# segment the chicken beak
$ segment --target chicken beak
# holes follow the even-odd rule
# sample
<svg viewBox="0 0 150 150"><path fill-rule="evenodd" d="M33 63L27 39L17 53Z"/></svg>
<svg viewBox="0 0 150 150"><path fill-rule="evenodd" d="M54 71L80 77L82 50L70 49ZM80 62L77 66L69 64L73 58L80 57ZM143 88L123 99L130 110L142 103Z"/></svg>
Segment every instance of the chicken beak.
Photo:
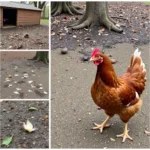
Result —
<svg viewBox="0 0 150 150"><path fill-rule="evenodd" d="M94 61L94 58L92 56L89 61L92 62Z"/></svg>

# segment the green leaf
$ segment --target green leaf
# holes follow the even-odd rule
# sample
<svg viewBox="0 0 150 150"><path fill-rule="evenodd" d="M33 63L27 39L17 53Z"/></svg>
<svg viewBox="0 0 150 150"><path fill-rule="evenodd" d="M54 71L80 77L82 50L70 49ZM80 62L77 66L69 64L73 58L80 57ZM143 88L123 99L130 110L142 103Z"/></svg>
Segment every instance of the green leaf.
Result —
<svg viewBox="0 0 150 150"><path fill-rule="evenodd" d="M9 137L7 137L4 141L3 139L2 145L9 146L9 145L11 142L13 138L13 136Z"/></svg>
<svg viewBox="0 0 150 150"><path fill-rule="evenodd" d="M29 110L37 110L37 108L33 107L29 107Z"/></svg>

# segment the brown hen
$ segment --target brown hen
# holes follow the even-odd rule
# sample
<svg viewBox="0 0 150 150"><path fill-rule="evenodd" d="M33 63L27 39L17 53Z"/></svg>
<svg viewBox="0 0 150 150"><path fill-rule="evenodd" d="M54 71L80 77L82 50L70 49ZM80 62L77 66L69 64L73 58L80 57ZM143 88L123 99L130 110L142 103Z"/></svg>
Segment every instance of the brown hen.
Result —
<svg viewBox="0 0 150 150"><path fill-rule="evenodd" d="M93 129L99 129L101 133L102 132L104 127L108 127L109 125L107 124L108 120L116 114L118 114L119 115L121 120L125 123L125 128L123 134L119 135L116 136L118 137L123 137L123 143L127 138L131 140L133 139L128 135L128 133L127 124L130 118L140 109L142 105L142 101L140 97L144 89L146 81L146 77L145 79L146 73L145 65L143 62L141 57L140 56L141 52L138 51L138 49L132 54L131 61L129 66L125 74L120 77L117 77L117 76L111 63L111 62L107 56L103 54L97 49L95 49L92 54L90 61L93 61L94 63L97 67L97 71L96 75L95 80L91 88L91 94L94 101L98 106L104 110L108 117L107 118L101 125L94 123L96 127L93 127Z"/></svg>

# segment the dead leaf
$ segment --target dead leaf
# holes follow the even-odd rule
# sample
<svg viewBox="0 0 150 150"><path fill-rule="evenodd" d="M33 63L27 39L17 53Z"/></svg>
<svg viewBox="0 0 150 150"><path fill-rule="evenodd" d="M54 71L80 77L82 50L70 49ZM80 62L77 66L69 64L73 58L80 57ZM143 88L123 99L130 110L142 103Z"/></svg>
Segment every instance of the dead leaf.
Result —
<svg viewBox="0 0 150 150"><path fill-rule="evenodd" d="M12 75L8 75L8 78L12 78Z"/></svg>
<svg viewBox="0 0 150 150"><path fill-rule="evenodd" d="M101 29L97 32L102 33L106 30L103 28Z"/></svg>
<svg viewBox="0 0 150 150"><path fill-rule="evenodd" d="M113 142L115 142L115 139L111 138L109 139Z"/></svg>
<svg viewBox="0 0 150 150"><path fill-rule="evenodd" d="M137 31L136 30L132 30L133 33L137 33Z"/></svg>
<svg viewBox="0 0 150 150"><path fill-rule="evenodd" d="M133 38L130 40L137 41L139 40L137 38Z"/></svg>
<svg viewBox="0 0 150 150"><path fill-rule="evenodd" d="M53 36L57 34L54 32L51 33L52 37Z"/></svg>
<svg viewBox="0 0 150 150"><path fill-rule="evenodd" d="M91 40L91 38L90 37L86 37L83 39L87 40Z"/></svg>
<svg viewBox="0 0 150 150"><path fill-rule="evenodd" d="M23 126L24 130L29 131L27 132L32 132L38 129L36 128L34 128L32 124L28 119L25 124L23 121Z"/></svg>
<svg viewBox="0 0 150 150"><path fill-rule="evenodd" d="M148 135L150 135L150 131L145 130L144 132Z"/></svg>

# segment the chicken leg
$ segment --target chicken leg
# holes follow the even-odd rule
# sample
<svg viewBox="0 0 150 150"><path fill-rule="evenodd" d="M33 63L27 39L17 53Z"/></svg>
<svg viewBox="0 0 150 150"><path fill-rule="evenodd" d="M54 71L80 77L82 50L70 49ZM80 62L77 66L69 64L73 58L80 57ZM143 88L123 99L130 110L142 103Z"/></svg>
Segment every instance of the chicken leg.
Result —
<svg viewBox="0 0 150 150"><path fill-rule="evenodd" d="M128 134L129 130L127 128L128 124L126 122L125 124L125 128L123 134L117 135L117 137L122 137L123 139L122 143L123 141L124 143L127 138L131 140L133 140Z"/></svg>
<svg viewBox="0 0 150 150"><path fill-rule="evenodd" d="M110 120L111 117L109 115L104 122L100 125L96 123L93 124L97 127L94 127L91 129L95 130L99 129L102 134L103 131L104 126L105 127L109 127L110 125L106 123Z"/></svg>

